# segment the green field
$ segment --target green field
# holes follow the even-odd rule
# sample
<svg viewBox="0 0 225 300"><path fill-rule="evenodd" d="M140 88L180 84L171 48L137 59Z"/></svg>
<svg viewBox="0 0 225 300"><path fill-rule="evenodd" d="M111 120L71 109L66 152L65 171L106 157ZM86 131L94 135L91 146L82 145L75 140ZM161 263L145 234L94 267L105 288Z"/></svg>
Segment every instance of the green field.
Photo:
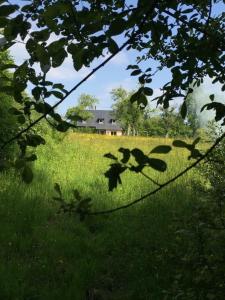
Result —
<svg viewBox="0 0 225 300"><path fill-rule="evenodd" d="M116 207L129 202L145 194L155 187L149 180L139 174L123 173L122 184L114 192L108 192L107 179L103 176L111 161L103 156L108 151L116 155L119 147L133 148L138 147L147 153L158 144L171 144L173 140L135 137L106 137L95 135L68 134L60 143L51 141L45 146L41 146L37 152L39 158L34 167L35 178L29 187L22 182L18 175L11 173L1 174L0 187L0 243L0 299L8 300L59 299L124 300L132 299L136 300L193 299L211 299L207 298L194 298L188 296L192 288L199 283L195 280L195 266L199 244L195 229L196 207L199 201L199 196L194 187L197 181L200 185L201 178L196 171L192 171L154 196L135 206L111 215L97 216L89 216L82 223L77 215L59 213L59 204L52 198L57 195L54 190L54 183L60 183L64 196L68 201L72 198L72 190L77 188L83 197L92 197L93 211ZM170 178L191 163L187 160L188 152L181 149L173 149L170 154L164 156L169 168L165 173L149 170L145 172L161 183ZM191 252L193 261L191 267L189 256ZM184 231L192 233L183 235Z"/></svg>

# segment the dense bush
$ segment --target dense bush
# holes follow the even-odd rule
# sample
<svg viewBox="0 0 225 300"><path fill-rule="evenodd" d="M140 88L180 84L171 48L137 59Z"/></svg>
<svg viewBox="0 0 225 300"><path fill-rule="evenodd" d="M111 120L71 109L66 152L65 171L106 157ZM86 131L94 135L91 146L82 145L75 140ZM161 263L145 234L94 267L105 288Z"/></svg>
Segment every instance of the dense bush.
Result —
<svg viewBox="0 0 225 300"><path fill-rule="evenodd" d="M0 128L0 143L2 146L2 143L11 137L17 132L18 128L18 126L17 117L13 115L9 111L13 104L13 97L6 93L2 92L0 92L0 121L1 119ZM3 149L5 150L0 150L0 154L1 160L3 160L7 158L12 158L15 152L15 145L11 144L11 145L5 148ZM9 72L0 70L0 86L1 88L8 85L8 79L10 79L11 75ZM11 58L7 52L1 52L0 55L0 65L5 62L9 63L13 63L13 62Z"/></svg>
<svg viewBox="0 0 225 300"><path fill-rule="evenodd" d="M188 218L184 217L179 223L177 230L177 238L178 244L184 241L185 237L189 237L189 241L186 246L186 253L177 251L170 259L176 259L175 274L173 283L167 295L173 295L177 299L224 300L225 286L224 280L225 276L225 258L224 254L225 242L225 150L225 142L223 141L203 163L197 168L203 181L193 182L193 188L195 185L196 195L195 205ZM211 127L208 133L212 143L222 132L221 127Z"/></svg>

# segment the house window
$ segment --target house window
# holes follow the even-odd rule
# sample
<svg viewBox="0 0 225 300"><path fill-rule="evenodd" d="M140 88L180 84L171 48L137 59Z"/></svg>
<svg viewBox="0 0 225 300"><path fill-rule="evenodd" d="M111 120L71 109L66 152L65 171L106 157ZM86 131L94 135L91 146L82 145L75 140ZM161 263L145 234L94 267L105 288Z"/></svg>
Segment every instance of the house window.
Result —
<svg viewBox="0 0 225 300"><path fill-rule="evenodd" d="M96 121L100 124L104 124L104 119L99 119Z"/></svg>
<svg viewBox="0 0 225 300"><path fill-rule="evenodd" d="M112 119L110 120L111 124L116 124L116 120L114 119Z"/></svg>
<svg viewBox="0 0 225 300"><path fill-rule="evenodd" d="M116 135L116 131L111 131L111 135Z"/></svg>

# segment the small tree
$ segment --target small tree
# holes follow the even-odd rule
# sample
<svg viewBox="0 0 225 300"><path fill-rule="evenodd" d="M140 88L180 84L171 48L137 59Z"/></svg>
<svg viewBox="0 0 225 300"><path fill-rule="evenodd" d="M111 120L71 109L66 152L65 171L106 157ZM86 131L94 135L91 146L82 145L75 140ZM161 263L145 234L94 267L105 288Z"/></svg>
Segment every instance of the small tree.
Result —
<svg viewBox="0 0 225 300"><path fill-rule="evenodd" d="M88 94L81 94L79 98L78 97L78 102L77 106L71 108L67 110L66 115L66 119L68 120L75 125L78 120L86 120L92 117L92 113L86 109L94 109L95 105L99 102L99 100L93 96Z"/></svg>
<svg viewBox="0 0 225 300"><path fill-rule="evenodd" d="M142 125L144 117L144 112L136 102L135 103L131 103L130 99L133 93L128 91L127 91L121 87L114 89L111 91L111 95L114 102L113 106L112 107L114 111L115 118L119 121L121 125L124 129L127 135L137 135Z"/></svg>

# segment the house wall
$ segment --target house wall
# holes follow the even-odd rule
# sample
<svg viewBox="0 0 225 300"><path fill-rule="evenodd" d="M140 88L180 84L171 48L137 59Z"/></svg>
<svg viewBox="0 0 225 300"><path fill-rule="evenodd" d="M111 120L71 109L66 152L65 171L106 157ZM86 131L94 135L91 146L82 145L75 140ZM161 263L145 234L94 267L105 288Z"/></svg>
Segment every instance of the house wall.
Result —
<svg viewBox="0 0 225 300"><path fill-rule="evenodd" d="M117 131L117 135L116 133L117 136L122 136L122 131Z"/></svg>
<svg viewBox="0 0 225 300"><path fill-rule="evenodd" d="M107 130L106 130L106 135L111 135L122 136L122 131Z"/></svg>

